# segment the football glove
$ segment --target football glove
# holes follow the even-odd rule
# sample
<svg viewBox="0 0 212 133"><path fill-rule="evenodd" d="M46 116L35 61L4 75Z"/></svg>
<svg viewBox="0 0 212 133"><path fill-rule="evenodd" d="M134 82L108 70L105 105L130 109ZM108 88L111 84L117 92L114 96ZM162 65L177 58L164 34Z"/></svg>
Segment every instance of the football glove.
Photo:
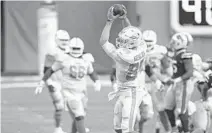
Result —
<svg viewBox="0 0 212 133"><path fill-rule="evenodd" d="M123 5L122 5L124 13L123 15L118 18L123 19L127 17L127 11L125 6Z"/></svg>
<svg viewBox="0 0 212 133"><path fill-rule="evenodd" d="M107 16L108 20L113 21L114 20L120 16L119 14L115 16L113 14L113 8L115 7L111 6L108 11Z"/></svg>
<svg viewBox="0 0 212 133"><path fill-rule="evenodd" d="M35 91L35 93L36 95L41 93L44 87L45 87L45 83L42 79L36 88Z"/></svg>

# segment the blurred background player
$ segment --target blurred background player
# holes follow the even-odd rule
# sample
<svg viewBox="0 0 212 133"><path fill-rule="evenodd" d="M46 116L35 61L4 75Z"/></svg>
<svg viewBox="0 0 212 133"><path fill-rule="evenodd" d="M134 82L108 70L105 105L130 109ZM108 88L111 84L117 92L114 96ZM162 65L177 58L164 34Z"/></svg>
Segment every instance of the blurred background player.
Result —
<svg viewBox="0 0 212 133"><path fill-rule="evenodd" d="M147 30L143 32L143 38L147 45L147 49L146 66L146 72L150 79L149 91L152 97L155 108L157 112L157 114L166 132L171 132L171 127L169 122L168 117L165 111L164 104L164 99L167 87L163 83L167 82L171 77L173 73L171 60L170 59L167 55L167 47L163 46L157 44L157 34L153 31L151 30ZM156 132L158 133L160 129L159 122L159 120L156 124Z"/></svg>
<svg viewBox="0 0 212 133"><path fill-rule="evenodd" d="M55 133L63 133L61 126L62 110L63 112L64 107L64 103L63 98L61 92L61 81L62 75L61 71L58 71L52 75L46 82L47 87L50 93L55 109L54 120L55 118ZM45 57L44 70L43 74L44 73L50 68L51 68L54 63L58 58L58 57L63 55L66 54L66 53L68 49L68 45L70 38L70 37L67 31L63 30L58 30L56 33L55 37L55 41L57 46L55 49L50 49L47 53ZM42 89L42 88L40 89L36 89L35 92L36 94L41 93Z"/></svg>
<svg viewBox="0 0 212 133"><path fill-rule="evenodd" d="M115 17L113 11L114 7L113 6L108 9L108 19L104 28L100 39L100 43L104 50L116 63L116 74L118 90L116 94L114 94L117 99L114 109L114 128L117 133L126 133L134 131L134 126L139 106L143 97L146 93L144 92L144 88L140 88L140 86L138 83L138 74L144 70L142 66L144 65L144 60L146 52L146 44L142 40L142 35L141 30L137 28L132 26L128 26L120 31L116 40L116 47L109 42L110 32L113 21L119 17L121 17L119 13Z"/></svg>
<svg viewBox="0 0 212 133"><path fill-rule="evenodd" d="M166 111L169 117L170 122L174 133L177 129L175 121L175 112L177 118L178 116L182 124L182 128L184 132L185 133L190 132L189 127L188 107L188 103L189 101L194 88L191 79L193 75L193 69L192 54L187 51L187 47L192 43L193 39L191 35L186 33L177 33L173 35L171 40L170 47L174 52L174 57L173 57L176 62L174 65L174 67L173 80L174 84L171 89L168 90L166 95L165 104Z"/></svg>
<svg viewBox="0 0 212 133"><path fill-rule="evenodd" d="M86 55L83 55L84 48L84 44L82 40L79 38L72 38L70 41L69 45L70 51L69 53L59 57L58 58L54 63L45 73L42 80L37 88L37 90L44 87L45 83L53 73L58 71L61 70L62 72L62 93L69 111L69 112L74 119L72 127L72 132L86 133L85 132L84 120L85 114L86 100L85 96L86 84L86 75L90 75L91 79L94 80L95 84L95 89L96 91L100 91L101 85L95 72L92 65L93 59Z"/></svg>
<svg viewBox="0 0 212 133"><path fill-rule="evenodd" d="M197 72L193 75L196 76L196 87L199 91L201 95L201 99L196 101L195 102L196 111L192 114L191 119L192 129L194 133L201 132L199 133L203 133L208 132L211 124L211 119L212 113L211 115L212 109L211 93L212 89L212 71L210 70L211 64L206 62L203 62L200 56L196 55L195 54L194 59L195 59L193 63L194 65L195 72ZM198 72L199 74L199 75L197 74Z"/></svg>

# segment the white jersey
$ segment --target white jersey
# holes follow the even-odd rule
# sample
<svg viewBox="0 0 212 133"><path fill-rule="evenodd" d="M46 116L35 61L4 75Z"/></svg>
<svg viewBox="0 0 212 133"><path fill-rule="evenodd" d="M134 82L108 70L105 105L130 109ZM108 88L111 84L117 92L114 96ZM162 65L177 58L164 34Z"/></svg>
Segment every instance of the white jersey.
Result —
<svg viewBox="0 0 212 133"><path fill-rule="evenodd" d="M61 49L57 47L53 48L55 49L49 49L49 52L48 50L46 55L45 58L44 66L47 67L51 67L55 61L60 60L59 58L64 58L65 54L65 53L66 52ZM62 75L61 71L58 71L53 74L52 75L47 81L48 86L49 85L54 85L55 87L54 83L57 82L55 83L60 84L62 76Z"/></svg>
<svg viewBox="0 0 212 133"><path fill-rule="evenodd" d="M163 78L167 78L171 77L173 73L173 69L171 60L167 57L168 58L164 58L167 53L168 52L166 47L165 46L157 45L158 44L154 45L153 49L147 53L146 60L146 65L150 67L151 68L153 68L158 71L156 72L160 75L157 76L161 77L159 79Z"/></svg>
<svg viewBox="0 0 212 133"><path fill-rule="evenodd" d="M148 52L147 51L146 62L147 64L151 66L149 67L161 67L161 59L165 56L163 55L167 54L167 48L164 46L159 45L155 44L152 50Z"/></svg>
<svg viewBox="0 0 212 133"><path fill-rule="evenodd" d="M66 56L61 58L52 66L53 70L58 70L59 68L62 72L62 79L61 83L62 85L62 89L75 93L79 93L83 92L86 88L87 84L86 83L86 76L87 74L91 74L94 70L92 64L92 62L86 58L85 58L84 54L82 57L76 58L70 55L66 54Z"/></svg>
<svg viewBox="0 0 212 133"><path fill-rule="evenodd" d="M139 73L143 71L144 71L144 60L146 53L146 45L143 45L138 48L136 49L138 50L133 50L122 48L116 49L116 47L112 44L108 42L106 42L103 46L104 51L115 61L116 65L116 76L118 88L121 87L119 88L137 87L138 85Z"/></svg>
<svg viewBox="0 0 212 133"><path fill-rule="evenodd" d="M53 50L51 50L47 51L47 55L46 53L44 65L46 67L51 67L55 61L60 57L58 56L63 56L61 55L66 54L64 53L66 52L61 49L57 47Z"/></svg>

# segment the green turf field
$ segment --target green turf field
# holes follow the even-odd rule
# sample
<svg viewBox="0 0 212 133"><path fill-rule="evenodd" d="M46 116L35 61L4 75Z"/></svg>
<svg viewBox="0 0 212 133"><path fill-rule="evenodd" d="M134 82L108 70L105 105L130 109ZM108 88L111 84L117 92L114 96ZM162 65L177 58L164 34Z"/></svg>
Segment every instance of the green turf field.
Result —
<svg viewBox="0 0 212 133"><path fill-rule="evenodd" d="M34 88L10 88L6 89L2 89L1 92L1 132L4 133L53 133L54 129L53 112L53 108L51 100L47 90L44 90L42 94L35 96L34 93ZM103 85L101 92L94 92L93 88L89 84L88 88L89 96L88 108L88 112L86 120L86 126L90 129L90 133L113 133L113 109L114 101L108 103L107 94L111 91L111 87L108 85ZM71 120L69 116L68 112L64 112L63 117L63 127L64 131L70 133ZM154 133L155 118L149 122L145 125L144 133ZM198 97L196 93L194 97L195 99Z"/></svg>

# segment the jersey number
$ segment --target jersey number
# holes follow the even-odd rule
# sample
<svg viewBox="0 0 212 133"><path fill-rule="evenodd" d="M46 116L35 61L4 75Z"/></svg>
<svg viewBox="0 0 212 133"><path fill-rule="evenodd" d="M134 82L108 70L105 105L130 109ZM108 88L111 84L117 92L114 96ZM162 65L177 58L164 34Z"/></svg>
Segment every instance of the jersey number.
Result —
<svg viewBox="0 0 212 133"><path fill-rule="evenodd" d="M130 64L128 70L127 74L126 75L126 79L132 81L133 79L134 81L137 76L138 72L142 71L144 68L142 67L145 67L141 65L143 65L143 61L144 61L143 59L142 61L134 64Z"/></svg>
<svg viewBox="0 0 212 133"><path fill-rule="evenodd" d="M85 75L86 74L85 70L86 70L84 66L71 66L70 69L70 77L78 79L82 79Z"/></svg>

